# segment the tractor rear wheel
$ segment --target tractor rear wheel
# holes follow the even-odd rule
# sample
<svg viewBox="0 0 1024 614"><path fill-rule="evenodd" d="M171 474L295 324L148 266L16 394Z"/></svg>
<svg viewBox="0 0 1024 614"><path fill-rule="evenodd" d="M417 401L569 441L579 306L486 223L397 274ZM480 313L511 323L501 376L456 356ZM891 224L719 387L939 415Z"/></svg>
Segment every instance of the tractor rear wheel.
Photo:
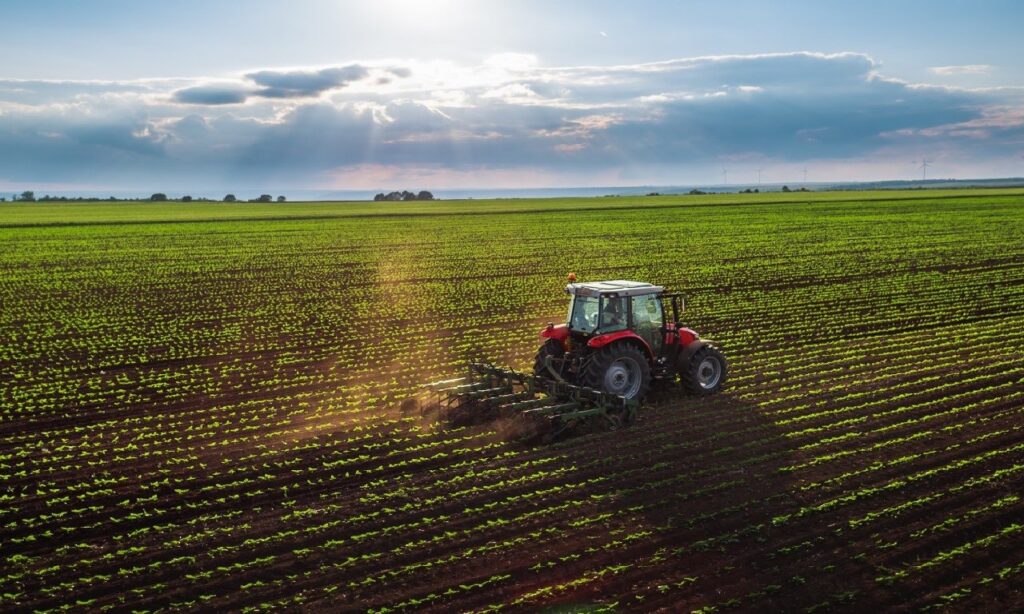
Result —
<svg viewBox="0 0 1024 614"><path fill-rule="evenodd" d="M546 366L547 357L549 356L555 359L559 359L563 357L565 352L562 342L555 339L548 339L541 347L536 354L533 371L534 376L545 377L550 379L554 377Z"/></svg>
<svg viewBox="0 0 1024 614"><path fill-rule="evenodd" d="M682 384L689 393L700 396L706 396L719 392L724 385L727 375L728 366L725 357L715 346L708 344L697 350L685 364L679 365L679 373Z"/></svg>
<svg viewBox="0 0 1024 614"><path fill-rule="evenodd" d="M582 380L583 385L609 393L619 395L632 400L640 400L647 392L651 382L650 367L646 354L633 344L619 342L603 347L594 354L586 367Z"/></svg>

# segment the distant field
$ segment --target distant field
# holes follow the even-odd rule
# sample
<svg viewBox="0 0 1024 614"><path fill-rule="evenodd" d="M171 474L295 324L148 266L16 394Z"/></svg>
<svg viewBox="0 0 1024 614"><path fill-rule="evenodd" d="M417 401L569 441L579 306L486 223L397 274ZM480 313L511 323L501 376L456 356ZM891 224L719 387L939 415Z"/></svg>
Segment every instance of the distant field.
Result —
<svg viewBox="0 0 1024 614"><path fill-rule="evenodd" d="M278 218L283 219L334 218L338 217L529 212L551 212L586 209L672 208L717 205L747 205L759 203L805 203L926 200L1024 195L1024 188L999 188L995 189L972 189L805 193L795 192L788 193L679 195L648 197L557 198L466 200L422 202L382 203L369 201L331 202L301 202L277 204L207 202L203 203L153 202L11 203L0 203L0 227L51 224L73 225L91 223L137 223L173 221L218 221Z"/></svg>
<svg viewBox="0 0 1024 614"><path fill-rule="evenodd" d="M1024 609L1024 190L952 190L385 203L0 204L0 610L221 609L312 607L330 610L527 611L555 605L629 611L827 611L947 608L968 612ZM584 434L541 448L508 443L488 426L456 429L400 413L397 407L428 381L456 374L467 360L483 357L517 366L530 364L541 325L565 317L564 275L573 270L584 280L625 278L656 282L687 294L687 322L725 349L733 374L725 395L700 401L683 397L646 407L628 430Z"/></svg>

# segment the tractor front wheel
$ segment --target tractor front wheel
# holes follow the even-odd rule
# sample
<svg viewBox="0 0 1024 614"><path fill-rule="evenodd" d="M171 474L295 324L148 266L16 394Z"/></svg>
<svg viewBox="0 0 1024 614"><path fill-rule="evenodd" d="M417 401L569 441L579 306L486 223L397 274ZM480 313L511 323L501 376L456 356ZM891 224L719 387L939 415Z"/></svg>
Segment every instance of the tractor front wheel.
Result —
<svg viewBox="0 0 1024 614"><path fill-rule="evenodd" d="M679 373L682 384L687 391L694 395L705 396L719 392L724 385L727 375L727 363L723 354L714 346L709 344L702 347L695 352L685 364L679 365Z"/></svg>
<svg viewBox="0 0 1024 614"><path fill-rule="evenodd" d="M633 344L619 342L603 347L592 357L585 371L582 383L586 386L633 400L640 400L647 392L651 382L650 367L646 354Z"/></svg>

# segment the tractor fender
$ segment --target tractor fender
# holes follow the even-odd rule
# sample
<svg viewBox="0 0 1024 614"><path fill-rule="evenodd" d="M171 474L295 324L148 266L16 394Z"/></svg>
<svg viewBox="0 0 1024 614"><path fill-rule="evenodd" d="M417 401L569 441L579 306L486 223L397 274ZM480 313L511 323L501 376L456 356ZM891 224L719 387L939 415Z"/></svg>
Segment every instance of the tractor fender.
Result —
<svg viewBox="0 0 1024 614"><path fill-rule="evenodd" d="M591 349L599 349L614 342L625 340L637 343L645 352L649 360L654 361L654 354L648 342L636 333L630 330L624 330L615 332L599 335L590 339L587 344Z"/></svg>
<svg viewBox="0 0 1024 614"><path fill-rule="evenodd" d="M553 339L562 343L563 348L565 348L569 333L568 326L564 324L555 326L553 323L549 323L547 327L543 329L540 333L541 338Z"/></svg>
<svg viewBox="0 0 1024 614"><path fill-rule="evenodd" d="M692 357L702 348L709 344L705 340L695 339L684 346L678 357L678 365L687 365Z"/></svg>
<svg viewBox="0 0 1024 614"><path fill-rule="evenodd" d="M680 347L684 348L694 341L700 338L698 334L695 330L690 328L681 326L678 327L674 324L670 323L665 326L665 344L668 345L678 344Z"/></svg>

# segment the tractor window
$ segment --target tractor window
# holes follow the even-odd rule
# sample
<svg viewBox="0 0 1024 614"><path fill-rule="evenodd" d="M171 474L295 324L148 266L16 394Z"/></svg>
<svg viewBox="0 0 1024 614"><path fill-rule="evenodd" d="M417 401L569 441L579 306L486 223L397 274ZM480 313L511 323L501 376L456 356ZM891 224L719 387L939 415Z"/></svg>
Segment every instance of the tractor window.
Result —
<svg viewBox="0 0 1024 614"><path fill-rule="evenodd" d="M663 324L662 307L661 302L655 294L633 296L632 301L633 327L636 332L649 343L653 350L658 351L662 340L661 328Z"/></svg>
<svg viewBox="0 0 1024 614"><path fill-rule="evenodd" d="M597 325L598 313L598 299L595 297L591 297L576 295L570 303L569 316L568 320L570 329L581 332L588 333L592 333L595 329Z"/></svg>
<svg viewBox="0 0 1024 614"><path fill-rule="evenodd" d="M622 297L602 297L601 313L600 318L600 332L605 333L612 332L620 330L624 330L628 327L626 298Z"/></svg>

